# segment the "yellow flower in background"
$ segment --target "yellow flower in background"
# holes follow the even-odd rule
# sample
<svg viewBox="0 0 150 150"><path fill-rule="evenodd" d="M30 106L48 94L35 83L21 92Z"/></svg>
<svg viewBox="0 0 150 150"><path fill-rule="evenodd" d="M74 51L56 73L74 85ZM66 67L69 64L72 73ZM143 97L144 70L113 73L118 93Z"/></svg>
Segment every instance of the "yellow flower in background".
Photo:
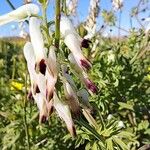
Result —
<svg viewBox="0 0 150 150"><path fill-rule="evenodd" d="M148 68L148 71L150 71L150 65Z"/></svg>
<svg viewBox="0 0 150 150"><path fill-rule="evenodd" d="M14 90L22 90L23 86L23 84L15 81L12 81L10 85L11 85L11 88L9 89Z"/></svg>
<svg viewBox="0 0 150 150"><path fill-rule="evenodd" d="M149 75L148 73L147 78L150 82L150 74Z"/></svg>

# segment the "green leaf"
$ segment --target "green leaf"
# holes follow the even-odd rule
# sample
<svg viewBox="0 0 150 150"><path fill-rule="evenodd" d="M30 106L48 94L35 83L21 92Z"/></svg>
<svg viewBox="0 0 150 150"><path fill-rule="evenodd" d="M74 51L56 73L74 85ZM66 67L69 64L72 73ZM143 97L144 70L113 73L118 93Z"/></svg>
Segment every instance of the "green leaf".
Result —
<svg viewBox="0 0 150 150"><path fill-rule="evenodd" d="M143 122L142 120L140 124L139 122L138 129L139 130L145 130L149 127L149 123L148 120L144 120Z"/></svg>
<svg viewBox="0 0 150 150"><path fill-rule="evenodd" d="M106 142L107 150L113 150L113 143L112 138L110 138L106 140Z"/></svg>
<svg viewBox="0 0 150 150"><path fill-rule="evenodd" d="M123 150L128 150L129 149L127 145L120 139L119 138L114 136L113 139L114 142Z"/></svg>
<svg viewBox="0 0 150 150"><path fill-rule="evenodd" d="M118 102L119 106L120 105L119 109L121 110L122 109L128 109L134 111L133 106L133 105L121 102Z"/></svg>

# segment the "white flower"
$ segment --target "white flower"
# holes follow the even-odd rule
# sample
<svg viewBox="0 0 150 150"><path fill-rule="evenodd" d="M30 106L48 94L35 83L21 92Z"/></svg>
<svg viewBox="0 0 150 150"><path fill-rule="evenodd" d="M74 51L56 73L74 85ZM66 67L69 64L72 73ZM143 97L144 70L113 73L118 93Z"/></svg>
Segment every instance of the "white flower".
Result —
<svg viewBox="0 0 150 150"><path fill-rule="evenodd" d="M33 97L38 107L40 113L39 120L40 123L44 123L48 118L49 114L48 113L48 109L46 104L46 100L44 96L43 97L42 93L37 93L34 95L33 93Z"/></svg>
<svg viewBox="0 0 150 150"><path fill-rule="evenodd" d="M90 27L85 26L85 28L88 32L88 34L83 37L86 39L91 39L95 36L96 32L96 24L94 24L92 28Z"/></svg>
<svg viewBox="0 0 150 150"><path fill-rule="evenodd" d="M111 115L110 113L107 118L107 120L111 120L113 117L112 113Z"/></svg>
<svg viewBox="0 0 150 150"><path fill-rule="evenodd" d="M67 8L68 8L70 16L71 15L75 15L76 13L76 11L78 0L67 0L66 3Z"/></svg>
<svg viewBox="0 0 150 150"><path fill-rule="evenodd" d="M67 69L65 65L63 65L61 66L62 70L62 79L64 88L64 92L66 100L66 102L69 106L72 112L77 115L80 113L80 108L78 98L76 92L76 86L70 75L67 73L66 72Z"/></svg>
<svg viewBox="0 0 150 150"><path fill-rule="evenodd" d="M64 65L61 66L62 70L62 74L64 78L65 76L65 78L69 84L70 84L72 88L76 90L77 89L75 83L72 78L70 74L69 74L66 66Z"/></svg>
<svg viewBox="0 0 150 150"><path fill-rule="evenodd" d="M71 63L73 67L77 73L75 75L81 79L81 83L82 81L84 85L85 83L86 88L93 93L97 93L97 88L94 83L90 80L87 74L80 66L77 62L72 54L69 54L68 59Z"/></svg>
<svg viewBox="0 0 150 150"><path fill-rule="evenodd" d="M76 131L74 125L71 115L70 110L68 106L69 105L64 104L58 97L55 91L54 94L54 98L53 96L54 101L53 106L54 104L54 108L55 108L57 112L61 119L62 118L64 120L70 133L73 137L76 135Z"/></svg>
<svg viewBox="0 0 150 150"><path fill-rule="evenodd" d="M46 79L44 75L40 73L38 75L35 71L35 55L33 50L33 46L32 46L31 42L27 42L24 47L24 50L23 50L25 58L27 62L27 65L30 77L31 83L31 89L33 89L33 94L35 94L38 89L45 97L46 95Z"/></svg>
<svg viewBox="0 0 150 150"><path fill-rule="evenodd" d="M44 76L45 75L46 69L46 51L44 45L43 37L41 32L39 20L35 17L31 17L29 21L29 31L31 39L31 43L32 43L35 55L36 61L35 68L37 73L41 72Z"/></svg>
<svg viewBox="0 0 150 150"><path fill-rule="evenodd" d="M123 0L112 0L112 4L114 8L114 10L118 10L122 8L123 6Z"/></svg>
<svg viewBox="0 0 150 150"><path fill-rule="evenodd" d="M111 49L108 53L108 56L107 56L109 64L111 62L113 62L115 61L115 55Z"/></svg>
<svg viewBox="0 0 150 150"><path fill-rule="evenodd" d="M40 115L39 122L45 122L47 119L48 115L48 111L46 103L45 94L46 96L46 81L44 77L44 75L40 74L38 74L36 73L34 68L35 66L35 60L33 48L31 43L29 42L27 42L24 47L24 50L23 50L25 58L27 62L27 65L31 81L31 89L32 95L35 101L36 102L40 112Z"/></svg>
<svg viewBox="0 0 150 150"><path fill-rule="evenodd" d="M80 46L81 46L82 38L80 37L79 36L75 30L71 22L67 17L63 16L61 17L60 26L60 31L61 33L64 38L64 42L70 50L72 53L75 59L81 68L83 67L84 68L89 69L91 66L90 62L83 56Z"/></svg>
<svg viewBox="0 0 150 150"><path fill-rule="evenodd" d="M25 5L24 5L11 12L4 15L0 16L0 25L3 25L13 21L20 21L28 17L29 16L33 15L37 15L39 12L39 7L37 5L33 4L27 4Z"/></svg>
<svg viewBox="0 0 150 150"><path fill-rule="evenodd" d="M118 127L121 128L125 128L125 126L123 122L124 121L119 121L118 123Z"/></svg>

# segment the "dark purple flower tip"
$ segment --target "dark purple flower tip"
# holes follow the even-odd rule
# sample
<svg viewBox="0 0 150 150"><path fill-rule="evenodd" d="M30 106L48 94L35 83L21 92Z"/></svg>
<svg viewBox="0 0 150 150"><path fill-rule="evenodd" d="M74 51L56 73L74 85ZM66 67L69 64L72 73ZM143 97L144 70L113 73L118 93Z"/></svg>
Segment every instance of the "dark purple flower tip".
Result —
<svg viewBox="0 0 150 150"><path fill-rule="evenodd" d="M81 43L81 47L85 48L89 48L89 44L92 43L91 41L87 39L83 39Z"/></svg>
<svg viewBox="0 0 150 150"><path fill-rule="evenodd" d="M87 87L91 92L96 93L98 92L98 88L97 87L91 80L87 79L85 83Z"/></svg>
<svg viewBox="0 0 150 150"><path fill-rule="evenodd" d="M31 90L30 90L27 96L28 99L30 100L34 100Z"/></svg>
<svg viewBox="0 0 150 150"><path fill-rule="evenodd" d="M86 60L85 59L81 59L80 61L82 66L88 70L91 68L91 64Z"/></svg>
<svg viewBox="0 0 150 150"><path fill-rule="evenodd" d="M40 91L38 85L36 85L36 90L35 88L36 93L40 93Z"/></svg>
<svg viewBox="0 0 150 150"><path fill-rule="evenodd" d="M46 123L47 119L47 117L43 115L42 115L40 119L40 123Z"/></svg>
<svg viewBox="0 0 150 150"><path fill-rule="evenodd" d="M42 59L39 64L39 68L41 73L44 75L45 75L46 69L46 64L44 59Z"/></svg>

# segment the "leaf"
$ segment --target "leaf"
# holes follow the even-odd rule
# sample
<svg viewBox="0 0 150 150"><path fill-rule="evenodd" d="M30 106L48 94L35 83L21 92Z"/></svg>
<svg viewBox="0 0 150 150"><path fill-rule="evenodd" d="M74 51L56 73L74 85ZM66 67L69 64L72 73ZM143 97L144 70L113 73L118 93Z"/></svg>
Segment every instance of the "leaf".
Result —
<svg viewBox="0 0 150 150"><path fill-rule="evenodd" d="M113 139L114 142L123 150L128 150L128 146L120 139L118 137L114 136Z"/></svg>
<svg viewBox="0 0 150 150"><path fill-rule="evenodd" d="M133 107L134 106L126 103L120 102L117 103L120 105L120 109L119 107L120 111L122 109L128 109L134 111Z"/></svg>
<svg viewBox="0 0 150 150"><path fill-rule="evenodd" d="M106 140L106 142L107 150L113 150L113 143L112 138L110 138Z"/></svg>
<svg viewBox="0 0 150 150"><path fill-rule="evenodd" d="M142 122L138 124L138 130L145 130L149 127L149 123L148 120L143 120L145 121L140 121Z"/></svg>

